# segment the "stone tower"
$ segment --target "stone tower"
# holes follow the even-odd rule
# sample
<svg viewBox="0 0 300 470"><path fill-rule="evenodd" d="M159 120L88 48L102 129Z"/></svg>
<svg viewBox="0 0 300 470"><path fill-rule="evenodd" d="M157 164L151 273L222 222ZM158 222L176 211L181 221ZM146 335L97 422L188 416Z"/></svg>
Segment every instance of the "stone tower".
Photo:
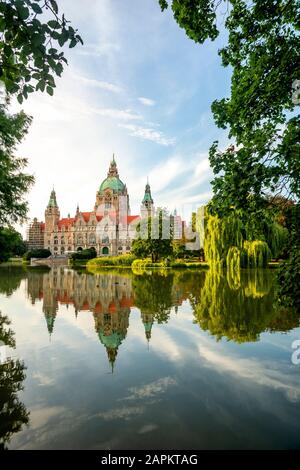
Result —
<svg viewBox="0 0 300 470"><path fill-rule="evenodd" d="M154 215L154 202L151 195L151 191L150 186L148 181L147 179L147 183L145 187L145 191L141 206L141 217L144 218L153 217Z"/></svg>
<svg viewBox="0 0 300 470"><path fill-rule="evenodd" d="M56 194L54 188L51 192L49 201L47 207L45 211L45 236L49 238L57 225L60 218L60 213L56 198Z"/></svg>

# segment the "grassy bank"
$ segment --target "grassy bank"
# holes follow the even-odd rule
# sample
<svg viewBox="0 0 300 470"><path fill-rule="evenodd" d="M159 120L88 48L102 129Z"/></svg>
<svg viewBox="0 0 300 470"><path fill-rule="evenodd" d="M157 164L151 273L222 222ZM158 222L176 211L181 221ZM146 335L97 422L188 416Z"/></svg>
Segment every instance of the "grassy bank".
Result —
<svg viewBox="0 0 300 470"><path fill-rule="evenodd" d="M96 258L85 261L86 267L90 272L99 272L99 270L116 269L128 269L132 268L133 271L137 271L151 268L152 269L191 269L208 268L208 264L204 262L184 260L165 260L154 263L149 259L136 259L134 255L128 254L129 255L124 255L112 257L106 257ZM73 266L83 266L82 260L78 260L78 263Z"/></svg>

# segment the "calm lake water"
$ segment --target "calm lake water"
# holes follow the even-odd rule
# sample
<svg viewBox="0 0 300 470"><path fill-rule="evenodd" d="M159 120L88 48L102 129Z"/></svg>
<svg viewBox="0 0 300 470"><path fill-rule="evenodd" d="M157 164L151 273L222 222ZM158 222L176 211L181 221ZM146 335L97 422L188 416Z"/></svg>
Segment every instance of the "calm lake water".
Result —
<svg viewBox="0 0 300 470"><path fill-rule="evenodd" d="M274 271L243 272L234 278L207 271L182 271L136 275L128 271L93 274L62 268L46 269L3 266L0 270L0 311L11 320L6 341L12 345L13 333L17 347L1 346L0 440L10 449L154 449L300 448L300 366L292 363L292 342L300 338L299 315L289 310L276 308L274 300ZM8 420L3 405L15 392L19 400L11 400L10 406L14 409L13 419Z"/></svg>

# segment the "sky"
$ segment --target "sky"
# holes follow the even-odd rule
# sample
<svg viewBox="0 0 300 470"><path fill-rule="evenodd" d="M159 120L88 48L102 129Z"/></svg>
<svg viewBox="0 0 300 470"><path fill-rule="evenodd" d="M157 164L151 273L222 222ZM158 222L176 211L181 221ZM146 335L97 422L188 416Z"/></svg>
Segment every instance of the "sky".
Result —
<svg viewBox="0 0 300 470"><path fill-rule="evenodd" d="M35 216L42 221L52 187L56 190L61 216L74 215L78 204L81 211L93 211L97 189L106 176L111 158L115 154L121 180L128 186L132 214L138 214L148 176L155 205L177 211L187 220L192 211L210 199L212 172L209 166L208 150L214 140L219 140L221 148L227 144L227 132L216 127L210 108L212 101L229 95L230 86L230 70L223 68L217 52L224 42L222 35L214 42L207 41L203 46L195 44L176 23L170 10L162 13L156 0L60 0L60 9L79 31L84 43L73 48L64 48L69 64L65 69L61 78L57 78L54 96L39 92L34 93L21 106L13 102L14 111L23 109L34 118L26 139L18 148L18 155L29 159L28 172L35 175L35 184L28 196L31 219Z"/></svg>

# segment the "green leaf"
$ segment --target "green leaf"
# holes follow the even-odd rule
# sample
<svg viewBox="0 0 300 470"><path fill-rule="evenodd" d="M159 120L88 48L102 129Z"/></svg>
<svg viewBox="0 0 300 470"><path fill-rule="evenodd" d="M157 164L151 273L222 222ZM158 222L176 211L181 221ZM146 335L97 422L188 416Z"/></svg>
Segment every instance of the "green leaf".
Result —
<svg viewBox="0 0 300 470"><path fill-rule="evenodd" d="M55 29L59 29L60 27L60 25L58 21L54 20L49 20L51 21L47 21L49 22L47 23L50 28Z"/></svg>
<svg viewBox="0 0 300 470"><path fill-rule="evenodd" d="M56 70L56 74L60 76L63 71L63 67L61 63L57 63L56 65L56 69L54 70Z"/></svg>
<svg viewBox="0 0 300 470"><path fill-rule="evenodd" d="M68 39L68 36L66 34L62 34L58 39L58 42L61 47L63 47L63 46Z"/></svg>
<svg viewBox="0 0 300 470"><path fill-rule="evenodd" d="M75 47L77 43L76 39L73 38L70 42L69 47L70 48L71 48Z"/></svg>
<svg viewBox="0 0 300 470"><path fill-rule="evenodd" d="M31 6L34 12L38 14L44 13L43 12L43 11L40 6L36 3L32 3Z"/></svg>
<svg viewBox="0 0 300 470"><path fill-rule="evenodd" d="M23 101L23 97L22 94L19 94L17 97L18 102L19 102L21 105Z"/></svg>
<svg viewBox="0 0 300 470"><path fill-rule="evenodd" d="M49 57L48 60L48 62L51 68L55 70L56 68L56 62L53 58Z"/></svg>
<svg viewBox="0 0 300 470"><path fill-rule="evenodd" d="M45 80L41 80L37 83L36 88L37 91L40 90L43 92L45 90L45 86L46 86Z"/></svg>
<svg viewBox="0 0 300 470"><path fill-rule="evenodd" d="M58 6L55 0L50 0L50 3L55 13L58 13Z"/></svg>
<svg viewBox="0 0 300 470"><path fill-rule="evenodd" d="M49 95L52 96L53 96L53 88L49 86L47 86L46 90Z"/></svg>
<svg viewBox="0 0 300 470"><path fill-rule="evenodd" d="M17 11L19 16L22 20L26 20L29 16L29 9L26 7L20 2L19 1L16 5Z"/></svg>

